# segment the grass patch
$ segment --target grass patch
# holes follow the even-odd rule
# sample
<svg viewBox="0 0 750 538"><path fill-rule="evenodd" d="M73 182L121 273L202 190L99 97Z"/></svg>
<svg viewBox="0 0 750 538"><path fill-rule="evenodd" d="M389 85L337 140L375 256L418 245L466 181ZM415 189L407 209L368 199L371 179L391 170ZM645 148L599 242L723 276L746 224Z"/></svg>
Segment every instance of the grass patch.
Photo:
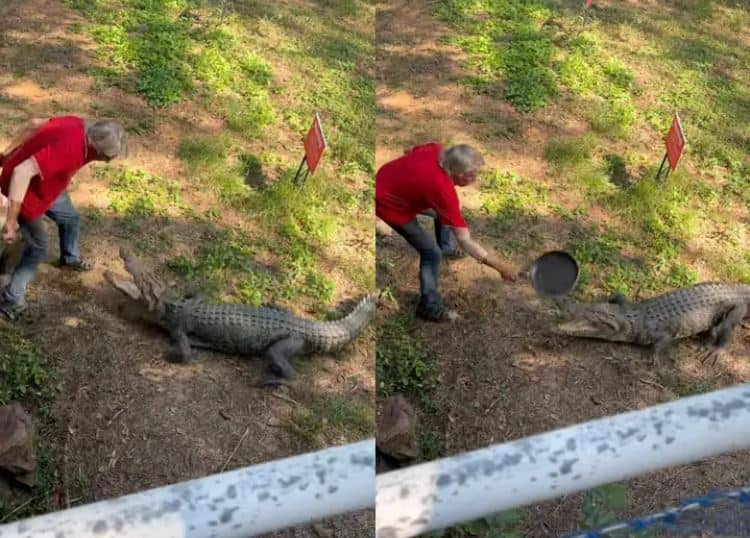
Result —
<svg viewBox="0 0 750 538"><path fill-rule="evenodd" d="M586 491L584 496L580 519L580 529L588 529L601 527L621 521L629 505L628 491L627 486L617 483L611 483ZM622 538L649 538L655 535L648 529L639 532L621 531L614 532L611 536Z"/></svg>
<svg viewBox="0 0 750 538"><path fill-rule="evenodd" d="M664 371L660 371L657 375L658 382L675 394L676 397L681 398L707 393L717 388L703 381L688 380L673 372Z"/></svg>
<svg viewBox="0 0 750 538"><path fill-rule="evenodd" d="M402 393L416 398L424 404L429 403L430 393L435 388L435 367L431 359L415 340L408 333L406 329L408 322L406 316L390 317L377 325L377 375L379 396L386 398L398 393Z"/></svg>
<svg viewBox="0 0 750 538"><path fill-rule="evenodd" d="M677 253L670 248L660 251L650 245L645 245L638 234L626 235L619 230L594 224L588 224L576 219L565 247L579 262L581 269L576 293L580 299L588 299L602 292L612 293L617 292L632 296L638 293L655 293L666 288L684 287L697 283L698 275L678 259ZM656 246L662 245L655 239Z"/></svg>
<svg viewBox="0 0 750 538"><path fill-rule="evenodd" d="M54 370L42 357L36 347L15 328L0 325L0 338L3 344L0 350L0 405L5 405L12 401L17 400L33 406L35 410L45 416L49 416L50 411L49 407L54 400L55 394L56 375Z"/></svg>
<svg viewBox="0 0 750 538"><path fill-rule="evenodd" d="M0 405L5 405L13 401L19 401L33 414L35 433L35 449L37 460L37 473L36 484L29 493L33 500L23 508L15 512L9 500L0 499L0 519L7 523L50 511L53 507L52 492L58 481L58 456L49 440L54 423L52 408L57 392L57 373L32 342L27 339L17 328L1 325L0 332ZM18 501L19 506L25 501Z"/></svg>
<svg viewBox="0 0 750 538"><path fill-rule="evenodd" d="M467 523L457 525L447 530L430 533L428 536L436 538L448 537L453 538L476 537L485 538L521 538L525 535L522 530L524 514L523 509L513 509Z"/></svg>
<svg viewBox="0 0 750 538"><path fill-rule="evenodd" d="M531 225L538 219L540 207L547 206L547 192L544 186L509 172L497 170L490 170L485 177L481 184L482 202L482 211L490 215L493 225L498 232L504 232L516 227Z"/></svg>
<svg viewBox="0 0 750 538"><path fill-rule="evenodd" d="M478 91L500 94L522 112L532 111L552 103L560 94L563 86L573 93L581 95L595 95L604 99L607 105L594 116L596 125L603 131L624 135L635 120L635 113L629 96L636 91L635 76L632 70L607 53L593 34L582 34L570 39L568 34L560 35L560 28L569 33L575 20L547 2L507 0L450 0L441 4L437 11L438 16L459 31L462 35L452 40L469 54L468 67L472 73L463 82Z"/></svg>
<svg viewBox="0 0 750 538"><path fill-rule="evenodd" d="M248 137L254 136L273 121L273 110L269 100L268 88L273 78L270 65L246 47L237 37L239 30L229 19L219 28L215 17L199 2L173 0L169 2L134 0L69 0L68 4L77 9L93 22L89 29L99 45L98 56L105 64L105 71L100 73L105 82L142 95L152 107L165 107L179 103L198 94L211 97L222 96L217 101L230 128L237 129Z"/></svg>
<svg viewBox="0 0 750 538"><path fill-rule="evenodd" d="M545 157L550 165L550 172L556 176L566 180L575 185L594 202L604 199L614 191L614 186L610 180L609 163L604 165L593 159L593 148L596 144L595 138L590 135L580 137L567 139L559 138L550 140L545 150Z"/></svg>
<svg viewBox="0 0 750 538"><path fill-rule="evenodd" d="M324 448L341 438L364 438L371 435L375 427L375 415L374 408L371 402L362 402L339 396L333 396L324 398L315 398L309 406L296 408L292 415L289 429L314 450Z"/></svg>
<svg viewBox="0 0 750 538"><path fill-rule="evenodd" d="M311 308L319 312L325 311L333 297L334 283L317 268L315 252L300 244L290 250L291 258L279 261L277 269L260 265L255 261L258 256L275 258L279 251L272 242L254 240L242 229L216 229L205 232L199 246L192 256L179 256L168 261L168 266L187 280L190 286L213 298L231 302L240 302L256 306L294 301L300 306L306 305L304 298L312 298Z"/></svg>
<svg viewBox="0 0 750 538"><path fill-rule="evenodd" d="M476 73L465 81L477 90L492 93L498 93L493 89L502 81L502 95L520 111L530 111L547 104L558 94L559 86L553 67L555 48L553 44L554 31L545 24L551 13L540 1L523 2L472 0L447 0L437 10L438 16L462 31L463 36L454 40L471 55L470 65Z"/></svg>
<svg viewBox="0 0 750 538"><path fill-rule="evenodd" d="M110 209L117 217L120 225L125 233L132 234L142 230L145 222L154 219L167 217L173 214L181 214L187 207L181 196L181 185L177 181L164 178L151 174L139 169L128 169L103 166L94 169L94 176L108 184L109 189ZM154 246L154 237L148 238L139 238L141 244ZM140 250L144 253L153 250L150 246ZM162 235L164 240L169 244L170 238Z"/></svg>
<svg viewBox="0 0 750 538"><path fill-rule="evenodd" d="M177 151L177 156L184 161L189 170L210 171L222 165L226 161L230 149L231 141L226 135L213 136L205 135L194 135L185 138L181 141Z"/></svg>
<svg viewBox="0 0 750 538"><path fill-rule="evenodd" d="M398 393L403 394L420 408L419 417L433 416L436 411L433 401L437 371L432 358L408 332L408 317L401 315L388 317L379 322L376 328L376 363L377 397L382 400ZM441 436L429 426L428 421L423 418L418 421L418 441L421 460L428 461L443 455Z"/></svg>

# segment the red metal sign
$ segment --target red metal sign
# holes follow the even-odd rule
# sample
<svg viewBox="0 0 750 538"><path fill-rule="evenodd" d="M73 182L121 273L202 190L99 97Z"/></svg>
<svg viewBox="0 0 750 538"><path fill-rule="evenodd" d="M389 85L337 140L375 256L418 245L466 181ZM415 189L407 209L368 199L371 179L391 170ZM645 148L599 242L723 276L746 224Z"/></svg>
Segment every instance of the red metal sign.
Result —
<svg viewBox="0 0 750 538"><path fill-rule="evenodd" d="M593 0L586 0L586 6L585 4L586 9L590 8L592 4Z"/></svg>
<svg viewBox="0 0 750 538"><path fill-rule="evenodd" d="M326 140L323 133L319 115L316 112L314 119L313 124L307 135L304 145L305 149L306 163L311 174L313 174L327 146Z"/></svg>
<svg viewBox="0 0 750 538"><path fill-rule="evenodd" d="M676 112L671 127L666 139L666 145L667 155L670 165L671 170L674 171L683 153L686 141L679 116Z"/></svg>

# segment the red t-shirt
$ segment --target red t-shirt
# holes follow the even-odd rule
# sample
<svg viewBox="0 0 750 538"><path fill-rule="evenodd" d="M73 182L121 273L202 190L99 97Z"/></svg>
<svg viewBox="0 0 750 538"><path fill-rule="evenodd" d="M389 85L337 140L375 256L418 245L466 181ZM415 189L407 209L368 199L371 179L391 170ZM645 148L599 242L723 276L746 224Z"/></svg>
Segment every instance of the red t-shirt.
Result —
<svg viewBox="0 0 750 538"><path fill-rule="evenodd" d="M376 174L376 215L391 225L401 226L413 220L420 213L428 209L434 209L444 225L465 229L467 225L462 215L459 201L455 186L452 180L440 166L439 157L442 148L441 144L432 143L412 148L411 152L382 166Z"/></svg>
<svg viewBox="0 0 750 538"><path fill-rule="evenodd" d="M84 120L73 115L51 119L41 127L15 151L7 157L0 174L0 189L7 197L13 169L31 156L35 158L40 174L32 178L21 207L20 216L27 220L33 220L40 217L49 209L56 199L67 187L74 174L88 162Z"/></svg>

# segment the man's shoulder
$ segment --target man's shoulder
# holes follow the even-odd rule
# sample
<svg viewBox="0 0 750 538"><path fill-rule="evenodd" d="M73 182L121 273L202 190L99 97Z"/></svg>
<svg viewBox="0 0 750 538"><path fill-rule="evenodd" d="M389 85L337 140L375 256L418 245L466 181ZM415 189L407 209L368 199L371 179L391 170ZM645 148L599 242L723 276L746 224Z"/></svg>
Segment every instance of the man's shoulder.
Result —
<svg viewBox="0 0 750 538"><path fill-rule="evenodd" d="M431 142L423 144L412 147L410 154L424 154L426 153L439 155L443 148L442 144L435 142Z"/></svg>
<svg viewBox="0 0 750 538"><path fill-rule="evenodd" d="M50 118L47 123L47 127L54 129L62 129L66 130L71 129L78 129L83 128L85 122L83 118L72 115L62 116Z"/></svg>

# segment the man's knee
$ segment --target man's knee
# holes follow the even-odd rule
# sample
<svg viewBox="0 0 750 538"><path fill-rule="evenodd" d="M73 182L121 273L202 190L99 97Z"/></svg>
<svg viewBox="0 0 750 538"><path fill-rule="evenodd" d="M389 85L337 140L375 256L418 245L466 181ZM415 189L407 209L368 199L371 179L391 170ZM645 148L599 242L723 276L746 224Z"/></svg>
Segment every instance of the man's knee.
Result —
<svg viewBox="0 0 750 538"><path fill-rule="evenodd" d="M440 248L437 244L433 244L428 247L424 247L420 252L420 253L424 259L432 262L439 263L442 257L442 252Z"/></svg>
<svg viewBox="0 0 750 538"><path fill-rule="evenodd" d="M80 215L71 205L70 209L60 213L56 213L52 218L58 225L77 225L80 221Z"/></svg>
<svg viewBox="0 0 750 538"><path fill-rule="evenodd" d="M23 249L24 257L31 256L46 256L49 242L49 238L42 228L38 228L40 229L28 230L23 235L24 248Z"/></svg>

